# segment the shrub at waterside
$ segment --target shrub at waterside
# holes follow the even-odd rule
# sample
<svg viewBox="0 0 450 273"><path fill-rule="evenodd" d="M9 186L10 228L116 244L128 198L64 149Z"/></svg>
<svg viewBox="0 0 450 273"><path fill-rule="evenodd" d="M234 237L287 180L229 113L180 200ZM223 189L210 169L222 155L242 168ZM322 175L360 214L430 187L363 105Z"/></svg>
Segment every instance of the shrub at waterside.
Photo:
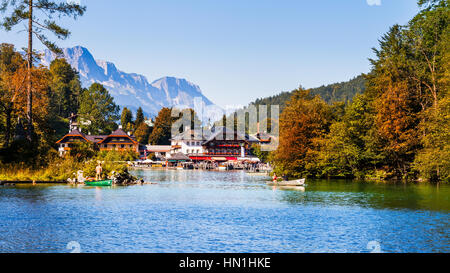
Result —
<svg viewBox="0 0 450 273"><path fill-rule="evenodd" d="M70 178L72 179L76 178L76 173L81 170L84 172L85 177L95 177L95 167L102 162L103 174L103 178L105 179L113 175L128 174L128 162L136 159L138 155L132 152L118 152L114 151L93 153L91 157L80 157L81 154L86 155L92 153L89 146L83 151L74 156L69 155L62 159L56 155L47 159L50 163L46 166L35 168L28 167L25 163L17 164L4 164L0 165L0 180L7 181L66 181ZM76 149L82 151L81 146Z"/></svg>

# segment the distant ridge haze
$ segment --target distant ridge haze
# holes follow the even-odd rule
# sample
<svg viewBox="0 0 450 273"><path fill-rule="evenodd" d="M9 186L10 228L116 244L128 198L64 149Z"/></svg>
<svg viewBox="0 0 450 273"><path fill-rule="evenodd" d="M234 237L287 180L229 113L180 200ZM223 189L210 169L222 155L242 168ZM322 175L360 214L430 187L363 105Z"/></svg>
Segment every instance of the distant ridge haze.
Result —
<svg viewBox="0 0 450 273"><path fill-rule="evenodd" d="M99 83L105 86L114 98L117 105L121 107L126 107L134 111L141 107L147 115L156 116L161 108L166 107L181 106L194 108L194 98L201 97L206 106L216 105L203 94L200 87L184 79L172 77L164 77L156 80L150 83L146 77L140 74L123 72L116 67L114 63L102 60L96 60L89 50L80 46L76 46L72 48L65 48L61 57L65 58L70 65L78 71L83 87L87 88L93 83ZM48 66L57 56L49 50L42 51L41 64Z"/></svg>

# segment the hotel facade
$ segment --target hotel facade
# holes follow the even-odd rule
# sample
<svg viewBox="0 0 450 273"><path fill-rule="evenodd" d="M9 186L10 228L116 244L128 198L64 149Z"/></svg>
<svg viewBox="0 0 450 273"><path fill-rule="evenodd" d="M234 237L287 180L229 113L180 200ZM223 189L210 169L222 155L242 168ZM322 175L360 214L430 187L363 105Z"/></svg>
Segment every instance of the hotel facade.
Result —
<svg viewBox="0 0 450 273"><path fill-rule="evenodd" d="M254 144L259 144L260 140L252 136L245 134L241 134L225 127L219 127L211 129L211 134L206 136L205 135L199 136L195 135L193 131L187 131L176 136L171 139L171 154L183 153L188 156L192 161L234 161L251 156L251 146Z"/></svg>

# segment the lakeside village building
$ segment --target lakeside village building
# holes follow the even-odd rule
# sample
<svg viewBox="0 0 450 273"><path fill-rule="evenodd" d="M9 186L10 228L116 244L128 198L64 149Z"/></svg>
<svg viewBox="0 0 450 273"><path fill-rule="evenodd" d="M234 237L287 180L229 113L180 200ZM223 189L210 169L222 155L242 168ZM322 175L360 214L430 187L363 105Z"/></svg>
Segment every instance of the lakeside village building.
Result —
<svg viewBox="0 0 450 273"><path fill-rule="evenodd" d="M133 151L139 154L142 145L139 144L136 139L131 133L127 133L120 128L115 131L109 135L94 135L86 134L82 133L76 121L77 115L73 115L69 118L70 122L69 129L70 132L61 139L55 143L59 145L59 155L63 156L70 151L75 143L85 142L93 144L101 151L110 151L114 150L119 151Z"/></svg>
<svg viewBox="0 0 450 273"><path fill-rule="evenodd" d="M250 149L253 144L259 144L260 140L255 137L246 134L244 135L224 127L212 127L210 136L195 137L192 131L185 132L171 139L171 150L173 154L181 153L188 156L193 161L235 161L246 158L251 158Z"/></svg>
<svg viewBox="0 0 450 273"><path fill-rule="evenodd" d="M265 144L270 143L271 139L267 134L259 133L253 136L240 134L224 127L212 127L210 136L195 136L192 130L186 131L176 136L171 139L171 145L143 145L137 142L136 138L131 133L127 133L120 128L109 135L91 135L82 133L76 121L76 116L70 117L70 132L57 142L60 156L63 156L73 148L74 143L85 142L92 143L101 151L133 151L139 154L142 160L151 159L146 157L153 153L159 161L191 161L195 162L212 161L221 162L245 160L250 161L259 161L251 154L250 149L253 144Z"/></svg>
<svg viewBox="0 0 450 273"><path fill-rule="evenodd" d="M251 154L251 146L254 144L270 144L272 140L271 136L265 133L258 133L253 136L246 134L244 135L222 126L220 127L213 127L209 135L196 136L193 130L186 131L176 136L171 139L171 145L161 146L148 145L145 154L154 153L156 158L161 161L176 162L180 162L191 161L195 163L208 162L233 162L242 161L259 162L258 158Z"/></svg>

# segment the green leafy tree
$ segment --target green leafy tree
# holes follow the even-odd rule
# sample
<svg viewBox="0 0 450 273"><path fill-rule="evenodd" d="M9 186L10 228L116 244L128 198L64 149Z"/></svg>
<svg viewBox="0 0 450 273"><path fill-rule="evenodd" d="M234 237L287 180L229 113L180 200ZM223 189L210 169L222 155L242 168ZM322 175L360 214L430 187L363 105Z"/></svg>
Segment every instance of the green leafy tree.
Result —
<svg viewBox="0 0 450 273"><path fill-rule="evenodd" d="M84 162L92 158L96 153L95 149L93 145L94 144L83 142L79 142L75 143L72 143L71 149L68 155L75 159L79 162Z"/></svg>
<svg viewBox="0 0 450 273"><path fill-rule="evenodd" d="M363 178L369 173L373 173L376 169L378 165L383 159L380 154L376 130L374 125L375 115L373 104L373 100L368 93L356 96L351 104L347 105L344 114L340 117L336 117L336 121L331 125L329 133L322 144L321 150L319 154L320 163L320 167L323 176L332 177L352 177Z"/></svg>
<svg viewBox="0 0 450 273"><path fill-rule="evenodd" d="M262 151L261 149L261 145L257 144L253 144L251 147L251 153L255 156L259 158L261 162L266 163L270 160L269 159L270 152L266 151Z"/></svg>
<svg viewBox="0 0 450 273"><path fill-rule="evenodd" d="M425 0L420 0L419 5L422 9L409 23L405 32L405 37L411 49L411 53L410 64L413 68L409 76L421 90L420 97L424 109L431 104L437 112L438 101L443 90L448 87L448 81L442 81L447 65L445 56L448 51L448 38L450 31L449 25L450 21L450 5L448 0L439 0L435 1Z"/></svg>
<svg viewBox="0 0 450 273"><path fill-rule="evenodd" d="M69 117L73 113L77 113L79 106L79 101L78 99L81 93L82 88L78 73L77 71L70 66L65 59L55 59L50 66L50 72L52 77L50 87L52 91L52 105L55 109L57 115L65 118Z"/></svg>
<svg viewBox="0 0 450 273"><path fill-rule="evenodd" d="M423 148L418 153L414 163L414 168L420 172L421 177L430 181L445 181L450 182L450 101L450 97L447 92L447 96L439 101L437 106L438 106L440 110L437 114L431 109L424 114L427 116L426 122L421 124L421 128L425 135L422 140L423 142Z"/></svg>
<svg viewBox="0 0 450 273"><path fill-rule="evenodd" d="M119 112L120 108L114 103L114 99L104 87L100 84L94 82L89 89L83 91L80 101L79 115L82 129L93 134L109 134L118 127L115 122L119 120Z"/></svg>
<svg viewBox="0 0 450 273"><path fill-rule="evenodd" d="M10 31L16 26L26 21L25 28L28 34L27 60L28 64L27 91L27 99L28 139L31 141L33 137L33 99L32 84L33 50L33 36L37 37L46 47L56 53L62 52L56 45L56 44L48 39L45 33L48 32L53 34L60 39L65 39L70 36L70 31L58 25L54 18L60 18L63 16L71 17L75 19L79 16L83 15L86 9L84 6L66 1L59 2L47 0L2 0L0 6L0 13L10 12L10 15L4 17L0 24L6 31Z"/></svg>
<svg viewBox="0 0 450 273"><path fill-rule="evenodd" d="M172 108L162 108L156 117L153 132L150 134L148 142L153 145L169 145L171 137L172 137L171 132L172 125L176 119L171 116Z"/></svg>

